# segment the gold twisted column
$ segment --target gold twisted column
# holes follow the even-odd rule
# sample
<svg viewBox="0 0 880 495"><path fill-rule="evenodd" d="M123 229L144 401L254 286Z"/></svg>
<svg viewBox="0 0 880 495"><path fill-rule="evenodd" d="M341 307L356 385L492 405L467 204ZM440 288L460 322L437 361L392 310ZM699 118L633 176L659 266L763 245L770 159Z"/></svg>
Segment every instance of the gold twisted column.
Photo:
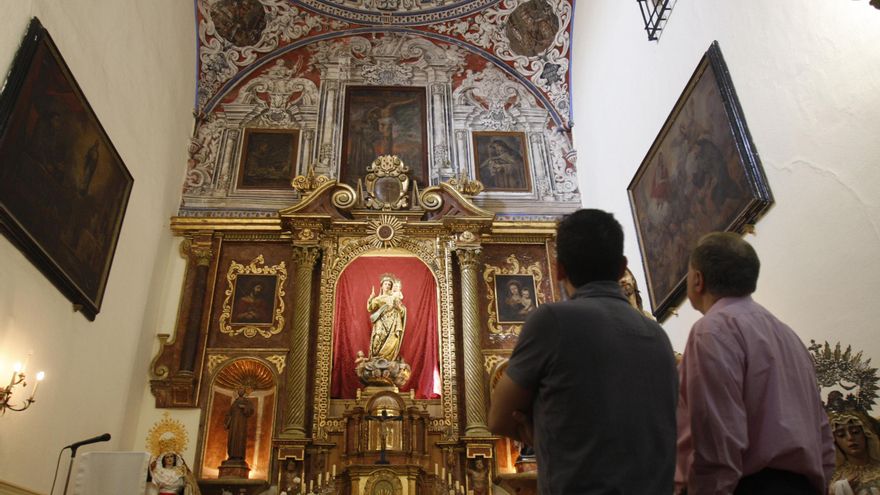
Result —
<svg viewBox="0 0 880 495"><path fill-rule="evenodd" d="M465 436L472 437L483 437L491 435L487 427L486 400L484 391L483 360L481 353L478 289L478 260L481 250L477 248L456 250L459 262L461 277L462 295L461 299L462 309L463 343L464 357L466 421Z"/></svg>
<svg viewBox="0 0 880 495"><path fill-rule="evenodd" d="M320 254L320 248L294 246L292 259L294 267L293 284L294 305L290 339L290 351L286 374L287 395L285 421L281 436L285 438L304 438L306 434L306 405L309 329L311 318L312 284L312 276L315 264Z"/></svg>

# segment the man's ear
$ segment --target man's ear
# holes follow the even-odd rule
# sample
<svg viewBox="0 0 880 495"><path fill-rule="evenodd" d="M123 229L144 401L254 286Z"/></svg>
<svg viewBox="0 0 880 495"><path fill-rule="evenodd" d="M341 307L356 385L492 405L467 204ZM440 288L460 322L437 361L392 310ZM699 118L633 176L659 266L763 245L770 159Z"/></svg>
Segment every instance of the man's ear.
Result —
<svg viewBox="0 0 880 495"><path fill-rule="evenodd" d="M617 279L620 280L626 273L626 272L628 265L628 260L625 255L621 257L619 273Z"/></svg>
<svg viewBox="0 0 880 495"><path fill-rule="evenodd" d="M694 269L692 271L692 285L693 291L697 294L701 294L705 293L705 284L703 275L701 271Z"/></svg>

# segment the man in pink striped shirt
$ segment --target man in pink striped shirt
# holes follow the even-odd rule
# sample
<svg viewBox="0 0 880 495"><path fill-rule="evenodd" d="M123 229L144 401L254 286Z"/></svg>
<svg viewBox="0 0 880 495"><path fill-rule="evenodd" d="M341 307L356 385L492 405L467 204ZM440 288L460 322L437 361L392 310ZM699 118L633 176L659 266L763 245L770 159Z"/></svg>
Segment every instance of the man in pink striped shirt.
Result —
<svg viewBox="0 0 880 495"><path fill-rule="evenodd" d="M690 495L743 494L825 494L834 466L833 440L820 396L811 357L800 339L792 330L751 298L757 282L760 264L754 249L738 235L731 233L712 233L702 238L691 255L687 280L687 293L692 306L704 315L692 328L680 367L680 391L678 407L678 445L676 475L676 492Z"/></svg>

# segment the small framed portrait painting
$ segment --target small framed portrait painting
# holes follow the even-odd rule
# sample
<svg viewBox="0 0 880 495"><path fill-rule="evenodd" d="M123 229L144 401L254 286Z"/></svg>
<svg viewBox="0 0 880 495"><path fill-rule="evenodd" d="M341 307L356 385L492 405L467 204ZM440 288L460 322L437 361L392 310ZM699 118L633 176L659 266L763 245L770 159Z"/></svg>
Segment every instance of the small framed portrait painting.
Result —
<svg viewBox="0 0 880 495"><path fill-rule="evenodd" d="M533 275L507 275L497 274L494 279L495 287L495 301L498 318L498 323L507 324L520 324L524 322L529 313L535 310L538 306L535 281Z"/></svg>
<svg viewBox="0 0 880 495"><path fill-rule="evenodd" d="M230 323L234 325L268 325L274 322L274 303L278 280L276 275L238 275L235 280L232 309Z"/></svg>
<svg viewBox="0 0 880 495"><path fill-rule="evenodd" d="M237 188L242 189L292 189L291 180L295 177L299 143L299 129L245 129L244 138L238 175Z"/></svg>
<svg viewBox="0 0 880 495"><path fill-rule="evenodd" d="M474 160L477 179L484 185L486 191L513 192L531 192L531 185L526 146L526 138L523 132L503 132L475 131L473 135Z"/></svg>

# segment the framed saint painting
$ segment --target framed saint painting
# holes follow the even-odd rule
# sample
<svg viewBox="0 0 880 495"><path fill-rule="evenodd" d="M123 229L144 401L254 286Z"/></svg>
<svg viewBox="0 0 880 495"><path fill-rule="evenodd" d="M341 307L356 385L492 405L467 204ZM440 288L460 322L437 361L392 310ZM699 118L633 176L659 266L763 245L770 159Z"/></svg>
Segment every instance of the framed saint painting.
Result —
<svg viewBox="0 0 880 495"><path fill-rule="evenodd" d="M343 131L343 145L341 169L341 181L353 186L366 174L366 170L377 157L385 155L396 155L411 169L413 178L422 186L428 184L426 91L424 87L397 87L351 86L346 88L345 97Z"/></svg>
<svg viewBox="0 0 880 495"><path fill-rule="evenodd" d="M511 275L496 274L494 279L495 301L499 324L523 324L526 318L538 305L535 281L533 275L523 275L519 274Z"/></svg>
<svg viewBox="0 0 880 495"><path fill-rule="evenodd" d="M521 132L475 131L473 135L474 160L477 179L484 185L486 191L513 192L531 192L530 177L527 155L525 134Z"/></svg>
<svg viewBox="0 0 880 495"><path fill-rule="evenodd" d="M90 321L100 310L114 254L133 183L133 179L46 29L35 17L30 24L25 38L14 59L7 85L0 98L0 224L4 233Z"/></svg>
<svg viewBox="0 0 880 495"><path fill-rule="evenodd" d="M755 222L772 204L773 198L718 44L714 42L701 60L628 187L628 193L636 225L654 316L662 321L683 296L690 252L701 236L714 231L743 232L746 226Z"/></svg>
<svg viewBox="0 0 880 495"><path fill-rule="evenodd" d="M288 190L292 188L291 182L295 175L299 142L299 129L245 129L238 176L237 189L273 189Z"/></svg>

